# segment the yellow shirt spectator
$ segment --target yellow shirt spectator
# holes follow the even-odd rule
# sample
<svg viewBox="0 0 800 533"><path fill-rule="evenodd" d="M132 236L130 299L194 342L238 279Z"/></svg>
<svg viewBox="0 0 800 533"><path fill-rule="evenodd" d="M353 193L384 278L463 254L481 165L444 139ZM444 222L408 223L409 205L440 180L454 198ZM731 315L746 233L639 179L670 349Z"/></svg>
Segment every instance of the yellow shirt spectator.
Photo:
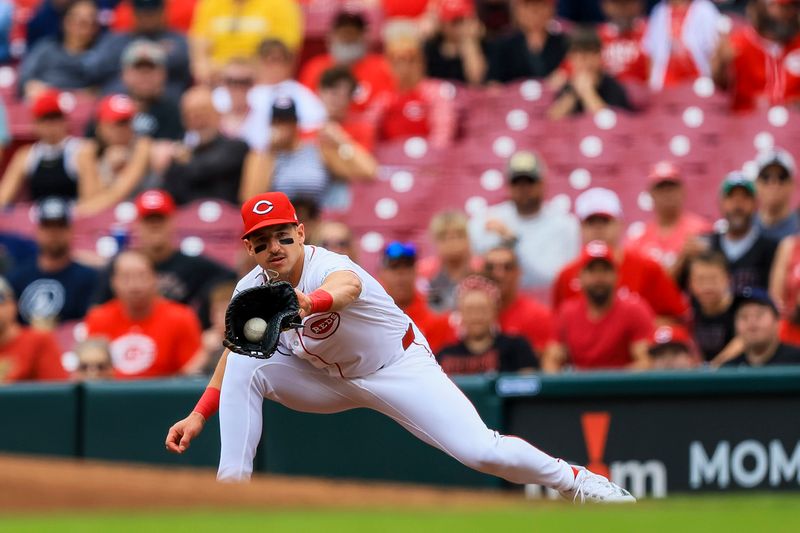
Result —
<svg viewBox="0 0 800 533"><path fill-rule="evenodd" d="M276 38L281 40L295 52L300 48L303 32L301 10L295 0L199 0L195 12L190 34L194 75L201 82L208 81L212 72L218 69L233 57L250 57L255 55L258 46L265 38Z"/></svg>

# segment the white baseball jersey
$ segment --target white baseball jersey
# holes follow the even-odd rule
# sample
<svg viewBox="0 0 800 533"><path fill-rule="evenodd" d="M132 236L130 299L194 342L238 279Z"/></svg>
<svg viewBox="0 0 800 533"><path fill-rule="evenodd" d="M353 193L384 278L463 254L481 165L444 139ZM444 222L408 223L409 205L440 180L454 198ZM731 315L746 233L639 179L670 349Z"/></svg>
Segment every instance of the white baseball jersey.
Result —
<svg viewBox="0 0 800 533"><path fill-rule="evenodd" d="M291 353L326 371L333 376L347 378L361 377L370 374L400 358L404 352L403 339L407 332L411 321L396 305L380 284L373 277L347 257L316 246L306 245L303 269L297 288L307 295L319 288L330 273L341 271L351 271L361 280L362 290L357 299L343 310L313 314L303 319L303 329L282 332L277 352L286 354ZM265 282L261 267L257 266L239 281L234 294L246 289L261 285ZM426 341L417 334L416 342L427 345Z"/></svg>

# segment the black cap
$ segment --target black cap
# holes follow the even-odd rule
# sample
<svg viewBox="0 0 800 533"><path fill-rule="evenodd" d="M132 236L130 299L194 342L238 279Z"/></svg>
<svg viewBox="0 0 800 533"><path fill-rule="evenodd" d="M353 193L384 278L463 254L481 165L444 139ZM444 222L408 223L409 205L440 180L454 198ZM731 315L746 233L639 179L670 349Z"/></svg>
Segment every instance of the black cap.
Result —
<svg viewBox="0 0 800 533"><path fill-rule="evenodd" d="M271 120L273 122L279 121L280 122L297 122L298 118L294 101L290 98L286 97L279 97L273 102Z"/></svg>
<svg viewBox="0 0 800 533"><path fill-rule="evenodd" d="M165 6L163 0L132 0L132 5L135 10L154 10L161 9Z"/></svg>
<svg viewBox="0 0 800 533"><path fill-rule="evenodd" d="M733 303L734 314L736 314L740 308L742 306L749 303L755 303L769 308L777 315L779 314L776 305L769 295L767 291L762 288L756 287L743 287L735 296Z"/></svg>
<svg viewBox="0 0 800 533"><path fill-rule="evenodd" d="M351 26L356 27L362 31L366 29L367 22L363 14L357 11L343 10L336 14L333 20L332 27L334 29Z"/></svg>
<svg viewBox="0 0 800 533"><path fill-rule="evenodd" d="M49 222L60 222L66 224L71 224L71 207L66 199L59 197L47 197L36 203L35 213L36 219L38 224Z"/></svg>

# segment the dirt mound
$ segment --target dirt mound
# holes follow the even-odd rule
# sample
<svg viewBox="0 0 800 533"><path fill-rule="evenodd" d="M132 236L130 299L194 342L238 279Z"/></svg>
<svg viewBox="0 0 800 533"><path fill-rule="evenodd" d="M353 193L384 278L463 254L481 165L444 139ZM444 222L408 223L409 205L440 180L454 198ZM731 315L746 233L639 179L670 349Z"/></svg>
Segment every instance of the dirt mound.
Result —
<svg viewBox="0 0 800 533"><path fill-rule="evenodd" d="M389 507L441 508L446 507L491 507L508 505L519 501L521 497L496 492L441 489L396 484L347 482L307 478L272 476L255 476L249 484L221 484L216 482L213 471L206 469L140 466L69 459L48 459L0 455L0 512L15 511L79 509L105 509L211 507L289 508L294 507L332 507L336 508Z"/></svg>

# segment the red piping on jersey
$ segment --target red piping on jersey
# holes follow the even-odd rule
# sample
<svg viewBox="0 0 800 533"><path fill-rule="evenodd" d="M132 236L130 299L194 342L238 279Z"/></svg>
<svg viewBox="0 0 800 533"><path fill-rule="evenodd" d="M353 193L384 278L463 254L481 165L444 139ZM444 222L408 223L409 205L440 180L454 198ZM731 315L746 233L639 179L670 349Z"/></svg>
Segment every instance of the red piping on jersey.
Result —
<svg viewBox="0 0 800 533"><path fill-rule="evenodd" d="M331 366L336 366L337 369L340 375L343 379L346 379L339 364L337 363L328 363L327 361L317 354L310 352L305 346L302 339L302 335L297 334L301 345L304 351L310 355L316 357L326 365Z"/></svg>

